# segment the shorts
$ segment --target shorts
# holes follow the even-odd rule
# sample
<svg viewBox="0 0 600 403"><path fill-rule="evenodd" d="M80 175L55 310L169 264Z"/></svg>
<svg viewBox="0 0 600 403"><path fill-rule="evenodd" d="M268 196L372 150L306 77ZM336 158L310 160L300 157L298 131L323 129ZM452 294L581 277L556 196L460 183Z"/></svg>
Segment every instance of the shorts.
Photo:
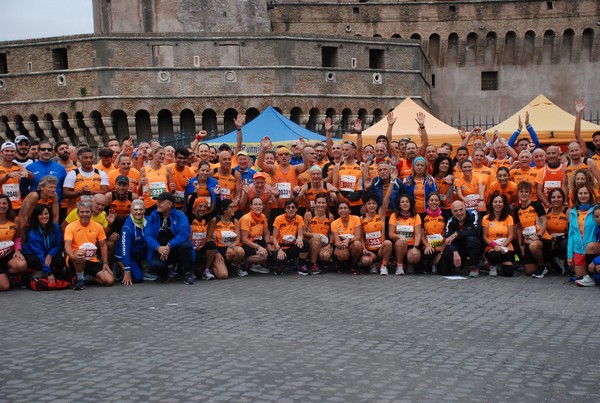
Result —
<svg viewBox="0 0 600 403"><path fill-rule="evenodd" d="M102 271L102 265L100 262L86 261L85 264L84 269L84 273L90 275L94 277L96 277L97 274ZM73 270L75 270L75 267L72 260L68 258L68 267Z"/></svg>
<svg viewBox="0 0 600 403"><path fill-rule="evenodd" d="M552 250L552 240L541 239L542 245L542 250L543 256L547 258L547 257L551 256ZM535 259L531 253L528 245L525 245L525 252L523 256L523 264L537 264Z"/></svg>
<svg viewBox="0 0 600 403"><path fill-rule="evenodd" d="M244 244L242 247L243 247L245 254L245 258L247 258L256 255L257 253L256 249ZM257 241L254 242L257 243L257 244L265 248L266 248L266 243L264 239L263 240Z"/></svg>
<svg viewBox="0 0 600 403"><path fill-rule="evenodd" d="M574 253L573 258L573 262L574 266L578 266L587 267L586 261L585 254Z"/></svg>
<svg viewBox="0 0 600 403"><path fill-rule="evenodd" d="M4 257L0 259L0 274L6 274L8 270L8 262L12 259L14 255L14 250Z"/></svg>

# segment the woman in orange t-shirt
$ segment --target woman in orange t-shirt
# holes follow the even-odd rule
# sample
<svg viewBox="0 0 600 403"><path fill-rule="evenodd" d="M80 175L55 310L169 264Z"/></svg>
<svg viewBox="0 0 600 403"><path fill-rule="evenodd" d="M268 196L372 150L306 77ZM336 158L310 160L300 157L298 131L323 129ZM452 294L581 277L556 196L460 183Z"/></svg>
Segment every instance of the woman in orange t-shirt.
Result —
<svg viewBox="0 0 600 403"><path fill-rule="evenodd" d="M276 252L270 255L270 264L274 267L276 276L283 274L284 266L288 265L294 258L300 257L300 263L298 269L298 275L308 275L310 272L306 264L306 258L308 255L308 244L305 244L303 239L304 221L297 213L298 209L298 202L294 199L287 199L284 205L285 213L276 217L273 226L272 243Z"/></svg>
<svg viewBox="0 0 600 403"><path fill-rule="evenodd" d="M506 195L508 202L509 206L513 206L517 199L517 184L510 180L510 173L508 167L499 167L496 176L496 180L492 182L487 190L487 202L489 205L490 197L495 192Z"/></svg>
<svg viewBox="0 0 600 403"><path fill-rule="evenodd" d="M420 261L421 253L418 247L421 243L422 229L422 222L420 216L416 213L415 202L410 196L405 194L400 196L398 209L390 218L388 226L388 234L390 239L393 243L397 261L395 275L405 275L404 262L405 256L409 267L408 272L414 271L414 265Z"/></svg>
<svg viewBox="0 0 600 403"><path fill-rule="evenodd" d="M447 219L441 207L440 194L433 192L428 195L427 203L428 207L425 213L421 215L422 225L422 235L421 240L424 250L423 260L425 264L426 269L430 268L432 273L436 273L438 264L441 258L444 247L444 238L443 236Z"/></svg>
<svg viewBox="0 0 600 403"><path fill-rule="evenodd" d="M334 219L328 208L329 202L329 195L325 192L320 192L315 196L314 207L305 213L304 218L304 229L303 234L309 244L309 261L311 265L311 274L320 274L322 271L318 264L318 261L327 262L331 259L333 248L330 233L330 226Z"/></svg>
<svg viewBox="0 0 600 403"><path fill-rule="evenodd" d="M467 209L476 209L479 211L485 211L485 200L484 195L485 189L480 176L473 174L473 163L469 160L463 161L461 166L462 172L462 177L456 179L454 183L458 198L465 203Z"/></svg>
<svg viewBox="0 0 600 403"><path fill-rule="evenodd" d="M245 262L252 265L250 267L251 271L263 274L267 274L269 271L265 266L269 253L267 245L271 240L271 235L269 231L266 217L263 213L263 200L259 197L254 197L250 202L251 211L243 216L239 220L241 232L241 238L242 246L245 252Z"/></svg>
<svg viewBox="0 0 600 403"><path fill-rule="evenodd" d="M547 211L547 232L552 238L552 258L563 274L567 271L566 258L567 254L569 218L568 209L565 205L566 196L561 188L554 188L549 192L548 196L551 206Z"/></svg>
<svg viewBox="0 0 600 403"><path fill-rule="evenodd" d="M338 205L338 210L339 218L332 222L331 227L331 231L335 248L334 255L337 261L342 264L342 269L350 269L354 275L362 274L360 270L355 270L352 266L353 263L358 261L364 249L362 241L362 227L360 217L350 214L350 204L345 200L341 200Z"/></svg>
<svg viewBox="0 0 600 403"><path fill-rule="evenodd" d="M391 241L385 238L385 221L387 209L393 190L394 186L388 186L384 199L377 211L377 207L380 203L379 196L374 193L367 194L363 199L364 205L366 209L366 214L362 219L362 224L364 237L363 241L365 246L360 262L363 267L370 267L370 272L374 274L378 273L383 276L387 276L388 272L387 265L393 251L393 246ZM376 264L380 259L381 265L377 269Z"/></svg>
<svg viewBox="0 0 600 403"><path fill-rule="evenodd" d="M488 214L483 218L482 222L483 240L486 247L485 254L490 264L489 276L497 276L499 266L501 265L501 274L506 277L512 277L514 273L514 251L511 243L514 235L514 222L513 218L510 214L511 209L506 195L495 191L491 196L488 205Z"/></svg>

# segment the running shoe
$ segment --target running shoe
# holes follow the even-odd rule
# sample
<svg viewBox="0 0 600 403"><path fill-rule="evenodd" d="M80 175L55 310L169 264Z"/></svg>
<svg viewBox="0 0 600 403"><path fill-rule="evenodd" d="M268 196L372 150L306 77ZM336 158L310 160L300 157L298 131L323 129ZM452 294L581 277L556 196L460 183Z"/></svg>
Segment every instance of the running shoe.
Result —
<svg viewBox="0 0 600 403"><path fill-rule="evenodd" d="M489 276L497 277L495 276L499 275L497 273L497 266L491 266L489 272Z"/></svg>
<svg viewBox="0 0 600 403"><path fill-rule="evenodd" d="M388 276L388 271L387 267L382 265L380 269L379 274L381 276Z"/></svg>
<svg viewBox="0 0 600 403"><path fill-rule="evenodd" d="M242 268L241 267L236 270L237 277L244 277L248 275L248 272Z"/></svg>
<svg viewBox="0 0 600 403"><path fill-rule="evenodd" d="M297 270L298 275L305 276L309 275L311 273L306 265L301 265L303 266L298 267L298 272Z"/></svg>
<svg viewBox="0 0 600 403"><path fill-rule="evenodd" d="M207 268L206 268L203 273L202 276L203 279L209 281L207 280L211 280L215 278L214 274L212 273L211 269Z"/></svg>
<svg viewBox="0 0 600 403"><path fill-rule="evenodd" d="M159 277L150 273L144 273L143 276L143 280L146 281L151 281L149 282L156 281L158 278Z"/></svg>
<svg viewBox="0 0 600 403"><path fill-rule="evenodd" d="M586 287L595 286L596 284L594 280L588 275L586 275L581 278L581 279L576 280L575 283L576 285L582 287Z"/></svg>
<svg viewBox="0 0 600 403"><path fill-rule="evenodd" d="M188 285L192 285L194 284L194 280L193 275L192 273L186 273L184 277L184 284Z"/></svg>
<svg viewBox="0 0 600 403"><path fill-rule="evenodd" d="M375 264L371 264L369 270L371 274L377 274L378 272L377 268Z"/></svg>
<svg viewBox="0 0 600 403"><path fill-rule="evenodd" d="M80 290L84 290L85 288L85 280L83 279L77 279L77 280L73 288L73 289L77 291Z"/></svg>
<svg viewBox="0 0 600 403"><path fill-rule="evenodd" d="M403 265L399 264L396 266L395 273L396 276L401 276L405 275L405 274L404 270Z"/></svg>
<svg viewBox="0 0 600 403"><path fill-rule="evenodd" d="M473 268L470 270L469 277L474 278L480 277L479 276L479 270L477 268Z"/></svg>
<svg viewBox="0 0 600 403"><path fill-rule="evenodd" d="M252 264L249 268L251 272L262 274L266 274L270 273L270 271L269 269L258 264Z"/></svg>
<svg viewBox="0 0 600 403"><path fill-rule="evenodd" d="M322 271L318 265L319 264L315 264L317 263L313 264L310 270L311 274L314 275L321 274L322 272Z"/></svg>
<svg viewBox="0 0 600 403"><path fill-rule="evenodd" d="M532 276L533 278L542 279L548 273L548 269L546 267L543 266L539 268L538 269Z"/></svg>

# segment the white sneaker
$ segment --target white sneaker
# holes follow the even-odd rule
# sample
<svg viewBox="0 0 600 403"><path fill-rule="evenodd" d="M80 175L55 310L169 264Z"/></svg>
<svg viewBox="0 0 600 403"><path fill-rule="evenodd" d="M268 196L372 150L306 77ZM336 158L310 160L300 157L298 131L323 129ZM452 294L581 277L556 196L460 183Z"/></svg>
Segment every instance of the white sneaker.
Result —
<svg viewBox="0 0 600 403"><path fill-rule="evenodd" d="M492 266L490 267L489 276L491 276L496 277L497 275L497 266Z"/></svg>
<svg viewBox="0 0 600 403"><path fill-rule="evenodd" d="M475 278L479 277L479 273L478 269L474 268L470 270L469 277L474 278Z"/></svg>
<svg viewBox="0 0 600 403"><path fill-rule="evenodd" d="M248 275L247 271L241 268L238 268L237 271L237 276L240 277L244 277Z"/></svg>
<svg viewBox="0 0 600 403"><path fill-rule="evenodd" d="M397 265L395 272L395 275L400 276L401 276L405 275L405 272L403 268L403 265Z"/></svg>
<svg viewBox="0 0 600 403"><path fill-rule="evenodd" d="M576 280L575 283L578 286L585 287L594 286L596 285L594 280L588 275L584 275L581 279Z"/></svg>
<svg viewBox="0 0 600 403"><path fill-rule="evenodd" d="M209 268L206 268L203 273L202 276L203 279L209 281L207 280L211 280L215 278L214 274L212 272Z"/></svg>
<svg viewBox="0 0 600 403"><path fill-rule="evenodd" d="M388 276L388 270L386 266L381 266L379 273L380 276Z"/></svg>

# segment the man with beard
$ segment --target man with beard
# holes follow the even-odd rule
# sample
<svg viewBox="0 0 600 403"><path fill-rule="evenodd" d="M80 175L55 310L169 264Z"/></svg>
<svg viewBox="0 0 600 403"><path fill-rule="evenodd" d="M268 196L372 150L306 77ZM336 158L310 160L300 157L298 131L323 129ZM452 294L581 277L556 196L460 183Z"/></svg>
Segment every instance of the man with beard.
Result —
<svg viewBox="0 0 600 403"><path fill-rule="evenodd" d="M60 141L55 144L54 149L55 154L58 158L58 162L65 170L67 174L72 171L78 168L78 167L71 158L71 148L65 141ZM71 210L70 206L71 204L71 200L63 198L60 204L60 211L59 222L62 222L66 216L67 210Z"/></svg>
<svg viewBox="0 0 600 403"><path fill-rule="evenodd" d="M94 195L100 193L104 195L108 192L109 186L108 178L105 172L94 168L94 163L95 157L93 151L89 148L83 148L78 151L78 157L81 163L81 167L69 172L64 180L63 193L64 198L73 200L72 206L74 206L81 200L91 200Z"/></svg>
<svg viewBox="0 0 600 403"><path fill-rule="evenodd" d="M14 159L16 152L16 147L14 143L10 142L4 142L1 147L0 174L0 184L3 194L9 196L13 210L18 214L22 205L23 196L22 198L19 184L21 180L30 179L33 175L25 169L25 168L14 163Z"/></svg>
<svg viewBox="0 0 600 403"><path fill-rule="evenodd" d="M595 161L590 158L583 158L582 153L582 149L580 145L576 140L568 144L568 151L570 158L570 162L564 167L565 171L565 180L569 183L571 175L579 169L588 169L593 174L597 181L600 181L600 173Z"/></svg>
<svg viewBox="0 0 600 403"><path fill-rule="evenodd" d="M114 159L114 151L109 148L101 148L98 153L100 161L94 165L94 168L104 171L108 175L112 171L117 169L113 163Z"/></svg>
<svg viewBox="0 0 600 403"><path fill-rule="evenodd" d="M24 135L20 135L15 138L16 152L16 156L13 161L18 165L22 166L26 168L30 164L35 161L29 157L29 152L31 143L28 137Z"/></svg>
<svg viewBox="0 0 600 403"><path fill-rule="evenodd" d="M350 210L352 215L360 216L360 211L362 204L362 193L364 189L364 180L370 179L367 166L363 162L357 161L356 156L357 147L352 141L345 141L342 147L342 152L344 159L340 164L337 164L333 172L333 179L332 183L334 187L340 190L342 196L349 204Z"/></svg>
<svg viewBox="0 0 600 403"><path fill-rule="evenodd" d="M325 145L321 143L317 143L314 148L316 154L315 156L316 158L314 164L315 164L322 168L327 164L328 160L326 157L327 155L327 150Z"/></svg>
<svg viewBox="0 0 600 403"><path fill-rule="evenodd" d="M426 148L429 144L428 137L425 127L425 114L421 112L418 112L415 120L419 126L418 130L421 140L421 145L419 148L415 142L410 140L406 143L402 159L397 162L396 167L399 178L404 179L412 174L412 167L414 159L418 156L424 156ZM396 120L395 118L391 119L388 118L388 131L391 135L393 125Z"/></svg>
<svg viewBox="0 0 600 403"><path fill-rule="evenodd" d="M108 174L109 184L109 189L113 190L116 185L116 177L123 175L129 179L129 191L137 193L137 191L140 179L140 174L138 170L132 167L132 159L129 155L122 153L124 154L119 155L116 161L117 169L113 170Z"/></svg>
<svg viewBox="0 0 600 403"><path fill-rule="evenodd" d="M342 152L342 145L339 143L334 143L332 137L332 132L333 126L332 121L330 117L326 117L325 120L326 142L328 154L329 162L323 165L323 179L328 183L332 183L332 175L334 167L339 163L343 161Z"/></svg>
<svg viewBox="0 0 600 403"><path fill-rule="evenodd" d="M30 141L30 149L29 147L28 157L32 159L33 161L37 161L39 158L39 150L40 142L34 139Z"/></svg>
<svg viewBox="0 0 600 403"><path fill-rule="evenodd" d="M563 189L564 193L568 195L567 188L567 183L564 170L560 162L560 148L557 146L549 146L546 151L546 166L540 169L536 178L538 201L542 202L547 208L551 207L547 196L552 188L559 188Z"/></svg>
<svg viewBox="0 0 600 403"><path fill-rule="evenodd" d="M55 176L58 180L56 192L60 203L62 199L62 187L67 173L64 167L53 159L54 153L54 149L49 141L44 140L39 144L40 160L28 165L27 170L32 173L31 179L27 178L23 178L21 181L21 192L23 197L26 197L29 192L37 190L40 180L47 175Z"/></svg>

